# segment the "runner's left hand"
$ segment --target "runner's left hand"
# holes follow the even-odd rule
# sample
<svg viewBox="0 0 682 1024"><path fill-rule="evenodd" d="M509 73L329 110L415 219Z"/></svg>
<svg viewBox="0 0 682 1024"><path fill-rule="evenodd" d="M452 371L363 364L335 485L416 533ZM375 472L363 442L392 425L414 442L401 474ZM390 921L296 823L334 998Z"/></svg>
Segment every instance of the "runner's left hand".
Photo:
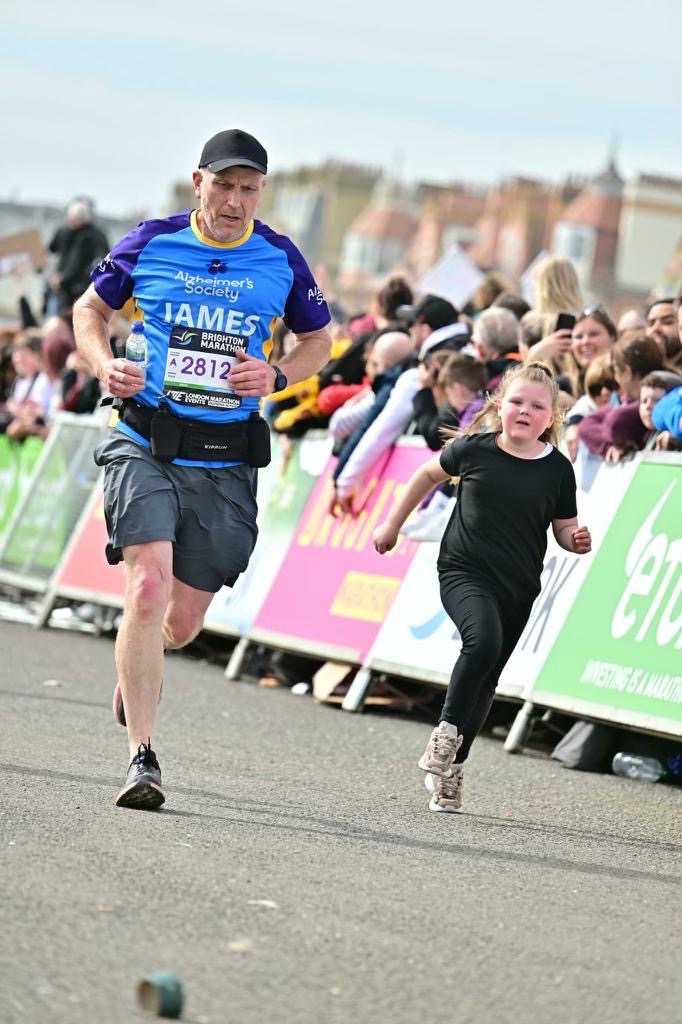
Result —
<svg viewBox="0 0 682 1024"><path fill-rule="evenodd" d="M271 394L275 385L276 373L272 366L264 360L250 356L238 350L235 354L238 361L233 367L226 381L238 396L256 396L260 397Z"/></svg>

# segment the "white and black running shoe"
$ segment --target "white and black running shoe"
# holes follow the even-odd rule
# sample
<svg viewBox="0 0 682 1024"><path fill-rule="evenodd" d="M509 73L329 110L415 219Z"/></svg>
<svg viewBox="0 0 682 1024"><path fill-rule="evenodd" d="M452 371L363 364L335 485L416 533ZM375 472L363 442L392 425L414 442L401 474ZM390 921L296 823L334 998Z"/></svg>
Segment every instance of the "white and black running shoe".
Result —
<svg viewBox="0 0 682 1024"><path fill-rule="evenodd" d="M139 745L137 754L131 760L127 773L125 785L116 798L116 806L123 807L150 810L158 808L165 802L165 796L161 787L161 772L156 756L149 743Z"/></svg>

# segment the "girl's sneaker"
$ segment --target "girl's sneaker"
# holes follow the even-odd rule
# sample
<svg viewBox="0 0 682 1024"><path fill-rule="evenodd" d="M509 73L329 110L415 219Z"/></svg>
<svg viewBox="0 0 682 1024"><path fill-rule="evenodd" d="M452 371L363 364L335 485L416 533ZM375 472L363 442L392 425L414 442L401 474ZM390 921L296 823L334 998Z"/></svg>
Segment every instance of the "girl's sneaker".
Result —
<svg viewBox="0 0 682 1024"><path fill-rule="evenodd" d="M462 806L463 772L463 765L454 765L451 770L451 774L440 776L427 774L424 781L426 789L432 794L429 806L430 810L436 812L455 812L460 810Z"/></svg>
<svg viewBox="0 0 682 1024"><path fill-rule="evenodd" d="M439 776L446 774L450 769L454 761L455 757L463 742L463 737L459 735L456 726L442 720L437 727L433 730L425 750L418 763L418 767L424 771Z"/></svg>

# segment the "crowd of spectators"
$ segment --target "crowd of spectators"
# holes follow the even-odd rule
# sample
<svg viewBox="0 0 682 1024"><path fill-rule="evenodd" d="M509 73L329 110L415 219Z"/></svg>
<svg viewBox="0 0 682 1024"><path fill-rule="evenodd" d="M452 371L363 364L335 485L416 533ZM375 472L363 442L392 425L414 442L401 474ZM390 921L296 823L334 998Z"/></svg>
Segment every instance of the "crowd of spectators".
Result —
<svg viewBox="0 0 682 1024"><path fill-rule="evenodd" d="M54 234L48 245L50 256L40 312L32 307L24 290L25 271L21 267L16 273L18 323L16 329L7 329L0 340L0 431L18 442L29 436L45 437L56 412L91 413L96 407L100 397L99 383L76 349L72 324L72 305L88 285L90 269L108 251L108 240L94 221L92 203L80 196L69 204L62 224Z"/></svg>
<svg viewBox="0 0 682 1024"><path fill-rule="evenodd" d="M574 267L567 259L547 257L533 269L533 305L512 291L498 275L489 273L486 283L464 310L458 310L446 299L436 295L414 296L407 280L393 276L377 294L368 311L346 320L336 307L336 352L322 372L306 384L304 396L285 392L268 413L274 430L286 441L312 427L329 429L338 458L333 473L332 514L358 514L365 499L365 487L371 472L403 433L420 434L431 451L441 448L448 430L465 429L508 367L525 360L542 360L551 368L559 384L564 417L561 447L574 462L580 449L614 463L643 448L679 452L682 448L682 313L679 296L652 298L646 309L629 309L615 321L603 303L585 304ZM452 497L446 484L443 497Z"/></svg>

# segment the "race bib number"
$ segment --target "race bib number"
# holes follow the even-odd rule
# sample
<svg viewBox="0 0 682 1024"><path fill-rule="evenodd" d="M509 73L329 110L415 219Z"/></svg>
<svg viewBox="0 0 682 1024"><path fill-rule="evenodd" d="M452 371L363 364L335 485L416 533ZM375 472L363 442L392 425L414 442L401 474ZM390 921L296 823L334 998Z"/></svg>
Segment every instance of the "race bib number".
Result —
<svg viewBox="0 0 682 1024"><path fill-rule="evenodd" d="M233 365L237 362L236 351L246 352L246 340L238 335L174 326L171 331L164 375L163 393L174 401L182 404L219 409L231 409L241 406L241 398L235 395L227 382L227 378Z"/></svg>

